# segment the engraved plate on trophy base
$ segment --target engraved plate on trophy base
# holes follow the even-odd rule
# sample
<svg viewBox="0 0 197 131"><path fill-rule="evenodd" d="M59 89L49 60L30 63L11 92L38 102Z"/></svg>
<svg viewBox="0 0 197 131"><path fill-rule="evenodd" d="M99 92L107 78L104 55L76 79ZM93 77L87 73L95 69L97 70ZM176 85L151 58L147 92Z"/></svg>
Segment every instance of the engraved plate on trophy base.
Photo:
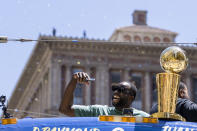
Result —
<svg viewBox="0 0 197 131"><path fill-rule="evenodd" d="M161 120L169 120L176 121L174 120L182 121L186 121L185 118L184 118L178 114L174 113L164 112L158 112L153 114L150 116L157 118L159 118Z"/></svg>

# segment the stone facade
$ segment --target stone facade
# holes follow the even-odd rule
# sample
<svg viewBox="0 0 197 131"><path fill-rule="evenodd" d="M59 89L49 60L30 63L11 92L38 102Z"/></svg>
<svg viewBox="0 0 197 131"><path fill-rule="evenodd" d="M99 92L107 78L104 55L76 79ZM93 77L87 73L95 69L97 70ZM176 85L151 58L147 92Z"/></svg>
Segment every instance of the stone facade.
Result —
<svg viewBox="0 0 197 131"><path fill-rule="evenodd" d="M156 101L157 95L155 83L155 74L162 71L159 62L159 58L161 53L165 48L177 44L173 44L176 34L172 32L159 29L155 30L145 25L135 25L128 28L127 27L115 30L115 31L108 41L97 40L79 39L68 38L51 36L40 36L39 40L47 40L38 42L28 62L8 104L9 108L17 110L11 112L15 117L22 118L27 116L38 117L45 117L64 116L57 111L64 91L73 73L79 71L84 71L97 80L91 82L90 87L83 87L83 85L77 85L74 95L74 104L82 104L86 105L95 104L100 104L111 105L111 83L122 81L124 80L129 81L134 81L138 89L138 93L135 101L132 106L149 112L151 107ZM192 99L197 102L197 90L193 87L197 86L197 47L194 45L178 45L182 48L185 49L190 61L189 66L186 71L182 73L182 79L185 81L189 88ZM168 42L160 41L154 42L154 36L158 36L162 41L165 36L170 40ZM143 42L144 36L149 36L150 40L149 42ZM136 33L142 41L134 41ZM134 33L138 27L138 26L144 30L143 32L137 31L139 32ZM125 32L124 29L130 30ZM124 35L128 35L128 37L124 37ZM125 41L126 38L130 41Z"/></svg>

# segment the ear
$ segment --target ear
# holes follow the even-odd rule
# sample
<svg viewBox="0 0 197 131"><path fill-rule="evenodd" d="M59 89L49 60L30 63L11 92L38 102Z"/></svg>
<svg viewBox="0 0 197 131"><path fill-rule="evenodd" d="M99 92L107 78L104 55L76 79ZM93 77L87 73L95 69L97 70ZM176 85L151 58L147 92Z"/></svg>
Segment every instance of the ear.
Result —
<svg viewBox="0 0 197 131"><path fill-rule="evenodd" d="M184 93L183 89L180 89L178 93L180 95L178 96L182 98L184 94Z"/></svg>
<svg viewBox="0 0 197 131"><path fill-rule="evenodd" d="M131 101L134 101L135 97L134 99L134 96L131 96L129 97Z"/></svg>

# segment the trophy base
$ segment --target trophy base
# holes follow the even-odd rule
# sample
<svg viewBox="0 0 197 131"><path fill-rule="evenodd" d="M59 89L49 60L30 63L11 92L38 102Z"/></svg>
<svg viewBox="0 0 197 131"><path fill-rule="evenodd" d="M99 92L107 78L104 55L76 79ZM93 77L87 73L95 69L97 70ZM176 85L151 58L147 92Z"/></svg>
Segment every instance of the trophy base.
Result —
<svg viewBox="0 0 197 131"><path fill-rule="evenodd" d="M165 120L178 121L176 120L181 121L186 121L185 118L184 118L178 114L174 113L164 112L158 112L153 114L152 113L151 117L159 118L161 120Z"/></svg>

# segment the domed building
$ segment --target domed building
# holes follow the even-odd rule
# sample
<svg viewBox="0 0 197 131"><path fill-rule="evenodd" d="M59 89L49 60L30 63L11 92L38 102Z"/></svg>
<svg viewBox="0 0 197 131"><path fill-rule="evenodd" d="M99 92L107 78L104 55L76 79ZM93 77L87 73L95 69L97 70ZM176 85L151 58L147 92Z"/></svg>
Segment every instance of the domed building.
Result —
<svg viewBox="0 0 197 131"><path fill-rule="evenodd" d="M146 17L147 11L143 11L135 10L133 14L133 24L135 25L123 27L115 30L109 40L111 41L120 42L126 42L145 43L166 43L175 42L175 39L177 35L177 33L162 29L154 27L148 26L147 23L147 15Z"/></svg>
<svg viewBox="0 0 197 131"><path fill-rule="evenodd" d="M133 25L116 29L108 41L100 40L92 40L84 38L74 38L51 36L40 36L38 40L49 40L47 41L38 41L24 70L8 103L9 108L13 109L17 109L18 112L10 112L16 117L20 118L28 116L39 117L64 116L58 112L58 110L64 91L73 73L81 71L87 72L91 77L97 79L93 82L91 82L90 87L83 87L82 85L78 85L74 93L74 104L84 104L82 105L98 104L111 105L111 84L116 82L125 81L130 81L135 83L138 89L138 92L135 101L132 106L139 109L149 112L153 104L157 102L157 94L155 80L155 73L163 72L160 66L159 58L161 53L165 48L176 44L174 43L177 33L162 29L148 26L147 21L146 11L142 11L136 10L133 14ZM178 45L182 48L185 49L190 61L189 66L186 71L181 74L183 80L188 86L190 93L192 99L197 103L197 88L193 88L197 86L197 49L195 45Z"/></svg>

